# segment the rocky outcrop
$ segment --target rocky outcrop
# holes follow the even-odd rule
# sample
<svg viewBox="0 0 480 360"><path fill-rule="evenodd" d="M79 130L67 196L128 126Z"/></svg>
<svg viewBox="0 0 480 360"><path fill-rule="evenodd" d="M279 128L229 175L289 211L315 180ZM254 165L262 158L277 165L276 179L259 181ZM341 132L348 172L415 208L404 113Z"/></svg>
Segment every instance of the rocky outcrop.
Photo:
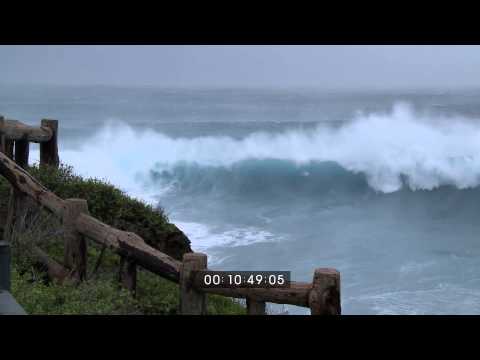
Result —
<svg viewBox="0 0 480 360"><path fill-rule="evenodd" d="M180 261L182 260L184 254L192 252L191 243L187 236L174 224L168 224L165 230L162 230L158 237L154 239L152 238L144 238L145 241L151 246L167 254Z"/></svg>

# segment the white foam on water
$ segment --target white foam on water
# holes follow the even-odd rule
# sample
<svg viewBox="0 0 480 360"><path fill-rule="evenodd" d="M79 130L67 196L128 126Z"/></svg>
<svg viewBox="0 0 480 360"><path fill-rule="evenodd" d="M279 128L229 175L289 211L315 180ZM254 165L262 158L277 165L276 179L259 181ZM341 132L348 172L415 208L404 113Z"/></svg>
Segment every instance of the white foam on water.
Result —
<svg viewBox="0 0 480 360"><path fill-rule="evenodd" d="M359 114L352 120L338 128L319 126L315 129L294 129L275 134L263 132L253 133L242 139L236 139L226 136L205 136L194 138L173 138L151 130L136 131L127 125L112 121L103 128L79 150L66 150L61 153L62 160L71 165L83 175L105 178L133 195L149 199L162 189L155 188L149 193L151 187L142 182L148 177L150 170L156 167L167 169L173 165L184 164L227 167L244 160L253 159L273 159L286 160L299 165L313 162L332 161L355 173L364 173L370 186L378 191L388 193L401 189L404 183L413 190L422 189L430 190L443 185L453 185L460 189L475 187L480 184L480 120L457 117L446 117L417 113L407 104L399 103L388 113Z"/></svg>
<svg viewBox="0 0 480 360"><path fill-rule="evenodd" d="M191 241L191 246L194 251L207 253L209 256L209 262L218 265L231 256L219 255L222 253L221 248L230 247L248 246L257 243L262 243L278 241L281 239L267 231L251 227L243 228L235 228L227 231L217 232L210 227L204 224L192 222L173 221L177 227L183 231Z"/></svg>
<svg viewBox="0 0 480 360"><path fill-rule="evenodd" d="M202 250L217 247L231 247L246 246L260 242L271 242L279 240L273 234L267 231L251 227L231 229L231 230L220 232L214 232L211 228L206 225L198 223L190 222L175 221L176 225L189 236L195 249Z"/></svg>
<svg viewBox="0 0 480 360"><path fill-rule="evenodd" d="M419 273L432 266L436 265L436 261L430 260L432 261L417 262L411 261L406 263L401 266L399 270L400 274L404 275L409 274Z"/></svg>
<svg viewBox="0 0 480 360"><path fill-rule="evenodd" d="M344 299L343 302L354 302L372 310L375 313L379 315L427 315L470 314L480 314L480 289L474 289L448 284L441 284L433 288L421 290L410 290L386 292L369 295L358 296L353 299Z"/></svg>

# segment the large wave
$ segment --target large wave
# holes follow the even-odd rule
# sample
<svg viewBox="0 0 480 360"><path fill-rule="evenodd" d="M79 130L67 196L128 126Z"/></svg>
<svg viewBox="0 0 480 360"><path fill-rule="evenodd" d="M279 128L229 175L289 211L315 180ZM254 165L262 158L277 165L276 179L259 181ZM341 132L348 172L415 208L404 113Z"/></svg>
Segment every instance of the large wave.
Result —
<svg viewBox="0 0 480 360"><path fill-rule="evenodd" d="M375 191L386 193L395 192L405 186L412 190L431 190L444 185L451 185L460 189L473 188L480 184L480 123L474 119L434 116L430 114L416 112L407 104L395 104L390 113L358 114L355 118L335 128L321 124L310 130L293 129L279 133L257 132L241 139L225 136L208 136L193 138L175 138L150 130L136 131L124 124L112 123L103 128L81 151L63 151L62 156L63 160L73 165L83 174L106 178L135 195L145 196L148 186L147 179L154 179L160 176L171 181L198 182L199 169L213 169L213 175L209 181L234 181L236 170L242 170L242 176L252 176L256 184L264 183L284 175L307 179L311 174L319 171L318 163L334 163L346 171L357 175L355 182L364 181ZM187 174L197 174L197 178L188 178ZM157 195L159 188L151 189ZM147 186L140 188L139 183ZM309 179L320 179L315 176Z"/></svg>

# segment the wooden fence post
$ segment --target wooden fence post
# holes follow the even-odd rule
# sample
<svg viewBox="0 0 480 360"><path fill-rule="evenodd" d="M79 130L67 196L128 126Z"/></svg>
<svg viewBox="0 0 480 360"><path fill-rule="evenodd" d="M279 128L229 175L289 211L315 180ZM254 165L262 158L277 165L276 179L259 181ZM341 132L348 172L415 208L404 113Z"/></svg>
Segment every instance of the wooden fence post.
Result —
<svg viewBox="0 0 480 360"><path fill-rule="evenodd" d="M6 139L5 142L5 152L4 152L9 158L13 160L14 156L14 142L15 141Z"/></svg>
<svg viewBox="0 0 480 360"><path fill-rule="evenodd" d="M7 242L11 242L14 231L18 233L24 231L26 227L25 220L27 214L28 198L16 190L12 188L10 192L7 217L4 227L4 232L3 237ZM11 159L19 160L18 165L24 168L28 165L29 145L28 140L19 140L15 146L13 141L7 139L4 133L5 120L4 117L0 117L0 133L1 151ZM15 156L14 153L14 147L15 149Z"/></svg>
<svg viewBox="0 0 480 360"><path fill-rule="evenodd" d="M315 270L313 281L313 286L309 296L309 303L312 315L341 315L340 288L340 274L336 269L320 268Z"/></svg>
<svg viewBox="0 0 480 360"><path fill-rule="evenodd" d="M0 152L6 154L6 138L4 132L5 120L3 116L0 116Z"/></svg>
<svg viewBox="0 0 480 360"><path fill-rule="evenodd" d="M13 226L15 222L16 209L16 205L15 196L16 190L12 188L11 188L8 202L7 215L4 227L3 238L6 241L10 243L12 240Z"/></svg>
<svg viewBox="0 0 480 360"><path fill-rule="evenodd" d="M263 301L257 301L250 299L247 297L246 301L247 307L247 313L250 315L266 315L266 303Z"/></svg>
<svg viewBox="0 0 480 360"><path fill-rule="evenodd" d="M5 119L3 116L0 116L0 151L5 154L11 159L13 159L13 155L14 143L12 140L8 140L5 135L4 133Z"/></svg>
<svg viewBox="0 0 480 360"><path fill-rule="evenodd" d="M11 242L14 236L19 236L25 232L31 225L31 222L35 215L39 211L37 204L29 197L16 189L12 188L10 192L7 215L5 223L3 236L5 241Z"/></svg>
<svg viewBox="0 0 480 360"><path fill-rule="evenodd" d="M10 244L4 240L0 240L0 291L4 290L11 291L11 265Z"/></svg>
<svg viewBox="0 0 480 360"><path fill-rule="evenodd" d="M58 145L58 120L41 119L41 127L49 128L52 132L52 138L48 142L40 143L40 165L43 166L47 165L57 167L59 166Z"/></svg>
<svg viewBox="0 0 480 360"><path fill-rule="evenodd" d="M13 195L14 190L11 188L9 199L7 211L7 215L4 226L3 240L10 243L13 221L13 212L12 214L13 206L13 199L14 193ZM5 118L2 116L0 116L0 151L12 159L14 154L10 154L10 150L13 150L13 147L9 146L14 143L6 139L4 132L5 122Z"/></svg>
<svg viewBox="0 0 480 360"><path fill-rule="evenodd" d="M75 222L78 216L83 213L88 214L88 205L86 200L80 199L67 199L65 211L63 215L64 237L65 242L64 247L64 265L71 270L71 277L79 281L86 279L87 263L87 243L85 239L75 228Z"/></svg>
<svg viewBox="0 0 480 360"><path fill-rule="evenodd" d="M192 280L193 272L207 269L207 255L200 253L185 253L183 259L183 261L180 272L180 314L187 315L204 315L207 313L206 294L203 292L197 290L193 287Z"/></svg>
<svg viewBox="0 0 480 360"><path fill-rule="evenodd" d="M137 265L135 261L131 259L125 257L121 257L120 264L120 272L119 272L121 284L127 289L135 296L136 295L137 279Z"/></svg>
<svg viewBox="0 0 480 360"><path fill-rule="evenodd" d="M27 218L29 211L35 207L33 201L23 194L15 189L12 188L10 192L10 197L8 207L8 212L4 230L4 239L8 241L12 241L12 236L15 231L18 234L22 233L28 227ZM0 119L0 133L2 145L2 150L8 157L16 162L22 168L26 169L28 165L29 151L29 142L26 135L24 139L18 140L15 143L11 140L6 139L2 132L3 127L5 124L5 120L2 116Z"/></svg>
<svg viewBox="0 0 480 360"><path fill-rule="evenodd" d="M21 167L25 169L28 167L29 151L29 142L27 136L24 137L24 138L15 142L15 150L14 159L17 164Z"/></svg>

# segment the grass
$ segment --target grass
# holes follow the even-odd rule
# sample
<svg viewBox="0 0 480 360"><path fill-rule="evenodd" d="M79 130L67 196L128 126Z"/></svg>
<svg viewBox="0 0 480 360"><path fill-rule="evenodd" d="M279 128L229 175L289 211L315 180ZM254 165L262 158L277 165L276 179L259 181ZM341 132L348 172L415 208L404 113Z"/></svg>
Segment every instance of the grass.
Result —
<svg viewBox="0 0 480 360"><path fill-rule="evenodd" d="M136 297L119 286L118 277L120 258L115 253L105 250L98 271L93 271L102 252L101 246L88 241L88 268L87 281L77 284L67 281L61 284L54 281L47 281L47 276L38 265L32 246L39 246L51 257L61 264L63 256L62 233L59 221L42 210L32 217L30 228L12 237L12 293L28 314L100 314L104 315L125 314L149 314L170 315L177 314L179 302L178 285L149 272L139 269L138 273ZM137 233L150 245L178 259L187 251L191 251L189 240L168 219L162 209L156 209L140 201L133 199L107 182L97 179L85 179L75 174L72 168L63 165L58 169L39 169L36 165L28 171L45 186L62 198L80 198L87 199L90 213L97 218L120 229ZM207 295L208 314L245 314L245 308L231 299L214 295ZM4 179L0 177L0 208L5 209L8 202L9 186Z"/></svg>
<svg viewBox="0 0 480 360"><path fill-rule="evenodd" d="M77 314L102 315L106 314L110 315L121 314L140 314L136 299L131 296L127 290L119 288L118 285L111 281L100 279L94 281L88 281L78 285L68 282L61 285L55 282L48 284L43 283L40 278L36 280L26 273L21 276L16 267L14 267L12 273L12 294L28 314L57 314L66 315Z"/></svg>

